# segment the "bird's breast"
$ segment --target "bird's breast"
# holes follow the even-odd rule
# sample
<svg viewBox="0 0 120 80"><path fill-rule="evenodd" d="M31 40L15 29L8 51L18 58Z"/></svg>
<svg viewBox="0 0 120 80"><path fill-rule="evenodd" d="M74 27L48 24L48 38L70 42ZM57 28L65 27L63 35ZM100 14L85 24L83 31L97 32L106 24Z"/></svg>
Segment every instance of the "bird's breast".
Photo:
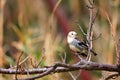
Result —
<svg viewBox="0 0 120 80"><path fill-rule="evenodd" d="M81 51L73 45L69 45L70 49L76 52L77 52Z"/></svg>

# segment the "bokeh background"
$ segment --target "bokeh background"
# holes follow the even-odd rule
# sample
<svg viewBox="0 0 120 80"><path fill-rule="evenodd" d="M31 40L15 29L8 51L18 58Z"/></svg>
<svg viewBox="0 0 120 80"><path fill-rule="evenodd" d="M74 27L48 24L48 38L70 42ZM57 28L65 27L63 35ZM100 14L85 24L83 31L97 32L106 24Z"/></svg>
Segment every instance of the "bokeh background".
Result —
<svg viewBox="0 0 120 80"><path fill-rule="evenodd" d="M77 57L74 54L68 47L67 43L66 42L66 37L67 33L71 30L73 30L79 33L79 38L86 39L84 35L82 33L78 25L79 24L83 29L86 33L88 27L89 21L89 11L87 7L85 6L89 5L89 4L88 0L34 0L0 0L0 66L5 68L9 68L15 66L19 57L19 56L23 51L23 54L20 61L21 61L27 58L21 65L21 69L25 69L32 68L39 63L40 60L42 56L43 50L44 48L44 55L45 55L42 61L39 66L40 67L48 65L52 65L55 62L62 62L60 56L64 56L65 53L67 55L66 59L66 63L72 64L78 61ZM100 37L93 41L93 48L98 54L96 57L92 55L92 61L98 62L99 63L116 64L117 62L116 53L114 45L114 41L111 35L111 31L110 24L108 20L108 16L113 26L113 32L115 35L115 39L118 41L120 38L120 1L118 0L95 0L94 3L94 13L96 13L98 9L98 11L99 11L93 27L93 38L95 38L101 35ZM82 70L84 71L76 71L72 73L76 74L81 73L77 80L97 80L101 79L109 74L109 72L101 71L88 71ZM70 76L68 72L64 73L57 73L53 75L49 75L37 80L73 80L71 76ZM15 75L10 75L0 74L0 80L13 80ZM21 75L17 77L23 78L21 77L30 77L30 75L26 75L26 76ZM55 6L58 6L56 10ZM55 9L55 12L53 12L53 9ZM55 4L58 3L58 5Z"/></svg>

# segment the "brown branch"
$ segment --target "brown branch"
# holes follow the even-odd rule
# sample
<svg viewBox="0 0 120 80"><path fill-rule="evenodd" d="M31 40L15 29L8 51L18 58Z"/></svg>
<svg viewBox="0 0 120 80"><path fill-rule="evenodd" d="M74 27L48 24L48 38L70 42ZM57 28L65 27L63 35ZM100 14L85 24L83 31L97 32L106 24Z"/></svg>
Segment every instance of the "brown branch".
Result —
<svg viewBox="0 0 120 80"><path fill-rule="evenodd" d="M43 48L42 51L42 56L37 66L38 67L41 63L45 57L45 48Z"/></svg>
<svg viewBox="0 0 120 80"><path fill-rule="evenodd" d="M106 16L108 21L110 25L111 35L114 42L115 48L116 49L117 61L118 66L120 66L120 56L119 52L118 45L117 41L115 37L116 35L115 34L115 30L113 24L112 24L107 12L106 11Z"/></svg>
<svg viewBox="0 0 120 80"><path fill-rule="evenodd" d="M73 71L82 69L89 70L102 70L114 72L120 72L120 69L117 65L103 64L92 62L88 62L88 63L85 61L83 61L79 63L81 65L78 65L78 63L70 65L68 64L59 63L55 63L56 66L57 64L57 69L56 67L55 71L52 72L56 73L65 72L69 71ZM5 74L23 74L24 75L28 73L31 74L39 74L45 72L50 68L54 66L45 66L47 67L40 68L26 69L28 70L25 69L24 71L18 70L16 73L16 69L8 69L0 68L0 73ZM85 66L79 66L82 65L86 64L86 63L88 64Z"/></svg>
<svg viewBox="0 0 120 80"><path fill-rule="evenodd" d="M92 6L89 6L88 8L90 12L90 18L87 32L87 36L86 36L88 44L88 55L86 59L88 61L92 60L91 59L91 55L90 51L92 48L92 40L91 42L92 38L92 28L94 21L93 21L93 0L88 0L91 5ZM91 7L92 7L91 9L90 7Z"/></svg>
<svg viewBox="0 0 120 80"><path fill-rule="evenodd" d="M117 72L120 73L120 68L116 65L102 64L93 62L89 62L84 60L82 60L79 62L71 65L63 63L56 63L52 66L48 66L41 68L26 69L23 71L19 70L19 68L16 72L16 69L9 68L9 69L0 68L0 73L3 74L15 74L19 75L18 74L22 75L26 75L27 73L32 74L38 74L38 75L31 77L23 79L19 79L22 80L32 80L37 78L41 78L52 73L60 73L65 72L74 71L82 69L87 70L97 70L101 71L101 70L113 72Z"/></svg>
<svg viewBox="0 0 120 80"><path fill-rule="evenodd" d="M88 0L91 6L92 4L93 6L94 1L92 0Z"/></svg>
<svg viewBox="0 0 120 80"><path fill-rule="evenodd" d="M86 36L87 35L79 24L77 24L81 31L84 36Z"/></svg>
<svg viewBox="0 0 120 80"><path fill-rule="evenodd" d="M114 73L112 74L110 74L107 78L106 76L105 80L115 79L120 76L120 74L118 73Z"/></svg>
<svg viewBox="0 0 120 80"><path fill-rule="evenodd" d="M73 75L72 71L71 73L70 71L69 73L73 80L77 80L77 79L80 75L81 74L81 70L80 70L76 73L78 74Z"/></svg>
<svg viewBox="0 0 120 80"><path fill-rule="evenodd" d="M54 66L50 68L44 72L36 76L31 77L22 79L17 79L20 80L33 80L39 78L40 78L49 74L54 71L56 67L54 67Z"/></svg>
<svg viewBox="0 0 120 80"><path fill-rule="evenodd" d="M42 54L39 62L38 63L38 64L35 63L34 65L32 58L30 58L30 62L33 68L38 68L40 64L41 64L45 57L45 48L42 48Z"/></svg>
<svg viewBox="0 0 120 80"><path fill-rule="evenodd" d="M19 66L20 59L23 53L24 52L21 52L19 57L17 63L16 69L15 80L18 80L17 76L17 72L19 68L20 64Z"/></svg>

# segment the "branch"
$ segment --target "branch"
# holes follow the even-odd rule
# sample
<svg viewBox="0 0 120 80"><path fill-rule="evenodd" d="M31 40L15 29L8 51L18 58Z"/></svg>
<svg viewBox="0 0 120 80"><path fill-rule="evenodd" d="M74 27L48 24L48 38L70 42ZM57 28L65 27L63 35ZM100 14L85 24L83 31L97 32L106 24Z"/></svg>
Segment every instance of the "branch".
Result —
<svg viewBox="0 0 120 80"><path fill-rule="evenodd" d="M57 73L64 72L73 71L82 69L89 70L102 70L114 72L120 72L120 68L118 66L114 65L106 64L102 64L94 62L80 61L79 64L77 63L71 65L62 63L57 63L53 64L56 65L57 68L53 71L53 73ZM26 69L28 70L25 69L24 71L18 70L16 73L16 69L8 69L0 68L0 73L5 74L23 74L24 75L28 73L31 74L39 74L45 72L51 68L52 67L54 66L46 66L47 67L40 68ZM85 64L87 63L87 65L86 66L82 66L85 65Z"/></svg>
<svg viewBox="0 0 120 80"><path fill-rule="evenodd" d="M105 78L105 80L114 79L115 79L120 76L120 74L118 73L113 73L115 74L110 74L109 76Z"/></svg>
<svg viewBox="0 0 120 80"><path fill-rule="evenodd" d="M114 27L116 26L113 26L112 22L111 22L107 12L106 11L106 16L108 21L110 25L110 29L112 38L113 39L116 51L117 61L117 62L120 67L120 53L118 48L119 46L118 47L119 42L118 44L117 41L115 37L116 37L115 28Z"/></svg>
<svg viewBox="0 0 120 80"><path fill-rule="evenodd" d="M20 59L23 53L22 51L18 59L17 64L16 70L15 79L18 80L17 77L17 72L19 68L20 64L19 66Z"/></svg>
<svg viewBox="0 0 120 80"><path fill-rule="evenodd" d="M49 74L55 70L57 68L54 66L50 68L44 72L36 76L31 77L22 79L17 79L20 80L33 80L39 78L40 78Z"/></svg>
<svg viewBox="0 0 120 80"><path fill-rule="evenodd" d="M86 59L88 61L92 60L91 59L91 55L90 51L92 48L92 40L91 42L92 38L92 27L94 22L93 15L93 6L94 4L93 0L88 0L91 5L92 6L88 6L88 8L90 12L90 17L89 24L87 32L87 36L86 36L88 44L88 55Z"/></svg>

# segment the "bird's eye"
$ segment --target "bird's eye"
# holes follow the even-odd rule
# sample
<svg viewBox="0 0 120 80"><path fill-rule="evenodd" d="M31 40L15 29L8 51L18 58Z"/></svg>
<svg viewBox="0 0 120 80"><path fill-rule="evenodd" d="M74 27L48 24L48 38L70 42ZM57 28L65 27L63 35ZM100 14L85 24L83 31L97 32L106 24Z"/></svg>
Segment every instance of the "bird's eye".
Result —
<svg viewBox="0 0 120 80"><path fill-rule="evenodd" d="M73 35L73 33L70 34Z"/></svg>

